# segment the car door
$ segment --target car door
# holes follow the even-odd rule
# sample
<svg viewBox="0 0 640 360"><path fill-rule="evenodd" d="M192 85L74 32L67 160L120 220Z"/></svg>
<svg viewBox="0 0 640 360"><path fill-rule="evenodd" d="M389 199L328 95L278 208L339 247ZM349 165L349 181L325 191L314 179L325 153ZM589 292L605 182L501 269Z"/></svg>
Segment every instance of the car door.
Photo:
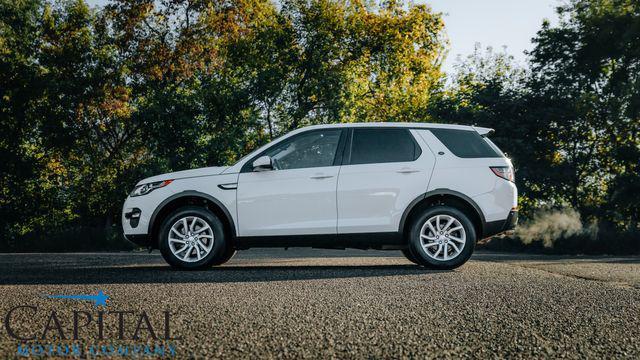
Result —
<svg viewBox="0 0 640 360"><path fill-rule="evenodd" d="M426 192L435 162L433 153L415 131L405 128L353 128L345 153L345 160L339 174L337 191L338 211L338 234L393 232L398 231L400 220L405 209L417 196Z"/></svg>
<svg viewBox="0 0 640 360"><path fill-rule="evenodd" d="M237 198L239 236L272 236L295 235L337 234L337 214L336 195L337 177L345 140L342 129L333 128L308 131L294 136L265 150L255 157L270 156L274 166L274 170L262 171L255 171L251 166L243 167L238 179ZM256 159L249 160L249 166Z"/></svg>

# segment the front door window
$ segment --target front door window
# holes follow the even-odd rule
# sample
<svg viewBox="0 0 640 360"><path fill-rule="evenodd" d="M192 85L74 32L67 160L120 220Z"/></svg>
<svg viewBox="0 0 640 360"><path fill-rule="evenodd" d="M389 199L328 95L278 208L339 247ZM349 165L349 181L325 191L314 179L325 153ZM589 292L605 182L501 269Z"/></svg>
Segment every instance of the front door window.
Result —
<svg viewBox="0 0 640 360"><path fill-rule="evenodd" d="M263 154L272 157L273 164L276 170L282 170L306 168L332 166L335 159L341 132L338 128L332 130L314 131L296 136L290 141L286 141L282 144L268 150Z"/></svg>

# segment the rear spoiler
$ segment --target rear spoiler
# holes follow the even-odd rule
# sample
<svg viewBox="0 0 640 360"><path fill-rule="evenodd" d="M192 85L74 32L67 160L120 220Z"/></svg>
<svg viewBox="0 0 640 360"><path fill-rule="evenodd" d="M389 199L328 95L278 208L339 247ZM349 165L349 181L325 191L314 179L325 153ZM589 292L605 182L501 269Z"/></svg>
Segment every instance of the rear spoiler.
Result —
<svg viewBox="0 0 640 360"><path fill-rule="evenodd" d="M489 135L494 132L494 129L490 128L480 127L472 126L472 127L477 133L483 137L485 137Z"/></svg>

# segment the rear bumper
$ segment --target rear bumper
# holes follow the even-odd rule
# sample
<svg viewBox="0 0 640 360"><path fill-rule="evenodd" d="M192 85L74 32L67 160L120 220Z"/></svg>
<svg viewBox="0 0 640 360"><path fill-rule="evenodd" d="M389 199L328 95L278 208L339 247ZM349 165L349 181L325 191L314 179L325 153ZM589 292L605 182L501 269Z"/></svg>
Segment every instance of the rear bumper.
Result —
<svg viewBox="0 0 640 360"><path fill-rule="evenodd" d="M493 236L501 233L506 231L515 229L518 221L518 210L511 210L505 220L501 220L489 222L485 223L483 229L483 233L481 238L485 238Z"/></svg>
<svg viewBox="0 0 640 360"><path fill-rule="evenodd" d="M515 229L516 226L518 221L518 211L516 210L511 210L505 222L504 227L502 231L506 231Z"/></svg>

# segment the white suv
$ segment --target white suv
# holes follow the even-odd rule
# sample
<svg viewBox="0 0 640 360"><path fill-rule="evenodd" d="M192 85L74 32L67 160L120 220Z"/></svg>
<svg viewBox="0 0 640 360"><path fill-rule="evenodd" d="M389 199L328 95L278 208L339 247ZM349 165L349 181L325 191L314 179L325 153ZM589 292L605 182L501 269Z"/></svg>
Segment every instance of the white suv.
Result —
<svg viewBox="0 0 640 360"><path fill-rule="evenodd" d="M139 182L124 204L122 219L125 236L137 244L160 249L165 260L173 266L195 269L225 263L239 250L254 247L295 247L300 246L326 248L398 249L412 262L432 268L447 269L458 267L470 258L477 240L514 228L517 221L517 194L511 162L486 136L492 129L467 126L414 123L362 123L312 126L293 131L256 150L229 167L210 167L169 173L148 178Z"/></svg>

